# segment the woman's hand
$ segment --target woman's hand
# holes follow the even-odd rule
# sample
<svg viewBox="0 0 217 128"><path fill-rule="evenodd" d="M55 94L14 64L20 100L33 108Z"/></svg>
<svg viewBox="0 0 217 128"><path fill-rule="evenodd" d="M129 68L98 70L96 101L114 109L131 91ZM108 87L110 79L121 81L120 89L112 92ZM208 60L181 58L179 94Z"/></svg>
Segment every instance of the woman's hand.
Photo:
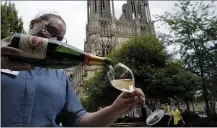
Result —
<svg viewBox="0 0 217 128"><path fill-rule="evenodd" d="M9 58L5 55L20 55L24 52L21 50L16 48L10 47L7 45L10 44L10 38L6 38L1 41L1 68L4 69L8 69L16 71L21 71L34 69L35 68L31 65L27 63L16 61L9 60Z"/></svg>
<svg viewBox="0 0 217 128"><path fill-rule="evenodd" d="M136 88L133 93L123 92L120 94L111 106L113 112L116 113L116 114L121 116L127 114L132 111L135 107L141 107L143 106L145 102L144 99L145 101L145 96L142 90L138 88Z"/></svg>

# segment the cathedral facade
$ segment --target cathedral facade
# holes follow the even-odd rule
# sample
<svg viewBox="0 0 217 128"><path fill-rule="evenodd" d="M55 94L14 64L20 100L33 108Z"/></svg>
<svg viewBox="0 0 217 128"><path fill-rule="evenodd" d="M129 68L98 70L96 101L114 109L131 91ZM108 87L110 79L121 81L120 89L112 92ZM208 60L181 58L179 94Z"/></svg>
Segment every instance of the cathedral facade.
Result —
<svg viewBox="0 0 217 128"><path fill-rule="evenodd" d="M151 20L150 12L148 2L148 0L127 0L125 4L123 4L122 9L122 13L119 19L115 18L114 4L114 0L87 0L87 15L86 36L86 40L84 43L84 51L91 54L99 56L105 57L113 50L120 48L122 44L130 38L134 36L153 34L155 35L154 26ZM98 66L88 66L78 65L78 66L65 70L69 76L72 80L74 88L78 95L82 95L79 90L85 80L87 80L92 76L93 76L95 72L99 71L102 67Z"/></svg>

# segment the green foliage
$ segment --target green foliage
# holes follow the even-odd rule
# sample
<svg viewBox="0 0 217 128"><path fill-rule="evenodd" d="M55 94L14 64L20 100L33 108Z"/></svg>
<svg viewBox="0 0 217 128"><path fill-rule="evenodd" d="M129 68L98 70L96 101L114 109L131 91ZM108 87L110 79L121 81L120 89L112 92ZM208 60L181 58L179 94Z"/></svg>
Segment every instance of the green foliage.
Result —
<svg viewBox="0 0 217 128"><path fill-rule="evenodd" d="M138 66L141 66L139 68L145 69L143 68L149 66L151 66L148 68L156 67L160 67L164 66L166 57L166 52L163 50L165 49L163 45L155 36L151 35L147 36L142 36L129 39L126 43L123 44L121 48L113 52L110 56L114 62L114 63L121 62L128 64L127 66L131 67L131 69L133 69ZM141 65L141 64L145 64L142 68Z"/></svg>
<svg viewBox="0 0 217 128"><path fill-rule="evenodd" d="M147 35L149 36L142 36L133 38L129 40L124 44L123 44L121 48L113 52L110 56L110 58L116 62L120 62L125 64L126 65L133 71L135 80L136 82L136 87L142 88L146 94L147 95L149 95L147 89L146 89L152 79L152 72L153 68L159 68L164 67L166 63L167 55L164 47L162 42L159 41L156 37L152 35Z"/></svg>
<svg viewBox="0 0 217 128"><path fill-rule="evenodd" d="M169 97L180 96L182 99L185 96L192 96L194 92L194 88L198 86L196 82L197 78L198 77L193 74L184 70L183 64L180 62L174 62L168 59L168 57L164 47L160 41L154 36L143 36L139 37L136 37L129 40L123 44L121 48L111 53L109 57L113 60L113 66L119 62L123 63L129 67L133 71L134 75L136 86L142 89L145 93L147 98L152 99L159 99L162 101L167 101ZM111 104L121 92L112 87L108 80L106 72L108 69L105 68L103 71L97 73L90 79L85 83L84 87L87 98L82 100L85 107L88 111L94 111L100 106L106 106Z"/></svg>
<svg viewBox="0 0 217 128"><path fill-rule="evenodd" d="M127 66L133 71L136 82L136 87L138 87L142 88L147 85L144 84L148 82L150 78L151 74L150 73L152 68L157 68L164 67L166 63L167 55L164 47L162 42L159 41L156 37L152 35L147 35L149 36L142 36L133 38L129 40L124 44L123 44L121 48L113 52L109 57L113 60L115 65L118 62L124 63Z"/></svg>
<svg viewBox="0 0 217 128"><path fill-rule="evenodd" d="M88 111L92 112L96 111L99 107L107 106L113 103L113 102L116 98L119 95L120 91L116 90L109 82L105 71L107 70L103 70L99 72L98 72L91 78L86 81L83 87L84 91L86 95L87 96L83 99L81 101L84 106Z"/></svg>
<svg viewBox="0 0 217 128"><path fill-rule="evenodd" d="M24 29L23 28L23 23L22 18L19 18L18 16L18 12L15 7L15 4L10 2L5 2L5 3L1 5L1 39L5 39L4 38L12 36L13 33L25 33Z"/></svg>
<svg viewBox="0 0 217 128"><path fill-rule="evenodd" d="M186 67L190 69L199 75L201 75L201 69L207 74L210 72L211 68L215 65L214 56L214 50L216 49L217 39L217 13L215 8L210 4L205 5L203 2L195 2L197 3L192 5L190 1L182 1L175 4L176 7L174 13L166 13L163 15L158 17L160 21L162 21L168 25L170 31L170 35L166 35L169 37L166 43L180 46L179 53L180 53Z"/></svg>
<svg viewBox="0 0 217 128"><path fill-rule="evenodd" d="M136 37L129 40L123 44L121 48L111 53L109 57L113 60L113 65L117 64L119 62L126 64L133 72L135 77L136 83L136 87L142 87L146 86L145 82L150 76L149 72L151 68L158 67L163 67L165 63L166 59L166 53L162 44L155 36L142 36L140 37ZM120 92L121 91L119 91L112 87L108 80L106 73L107 69L104 69L103 71L96 74L93 78L89 79L85 85L85 91L89 98L88 106L84 106L89 110L91 110L95 109L101 105L95 103L96 99L99 99L98 102L104 102L101 106L109 105L113 102ZM102 100L103 98L103 101L99 101Z"/></svg>
<svg viewBox="0 0 217 128"><path fill-rule="evenodd" d="M175 4L175 8L173 13L166 13L162 16L158 16L159 20L162 21L168 25L170 33L167 37L168 38L164 37L164 39L168 45L176 45L180 46L179 52L186 68L191 71L200 76L202 81L202 90L203 88L205 102L208 108L208 101L207 86L209 80L212 75L213 70L216 70L215 55L216 48L217 44L217 14L216 7L214 7L212 3L210 4L204 4L203 1L193 4L189 1L181 1ZM164 33L163 36L166 36Z"/></svg>
<svg viewBox="0 0 217 128"><path fill-rule="evenodd" d="M189 100L191 99L193 100L194 95L200 83L200 79L195 75L185 70L182 63L178 62L168 61L168 62L164 68L158 68L153 69L152 74L152 79L150 83L147 87L147 89L150 95L154 98L160 99L162 101L167 101L169 97L170 98L179 97L179 98L184 100L187 96Z"/></svg>

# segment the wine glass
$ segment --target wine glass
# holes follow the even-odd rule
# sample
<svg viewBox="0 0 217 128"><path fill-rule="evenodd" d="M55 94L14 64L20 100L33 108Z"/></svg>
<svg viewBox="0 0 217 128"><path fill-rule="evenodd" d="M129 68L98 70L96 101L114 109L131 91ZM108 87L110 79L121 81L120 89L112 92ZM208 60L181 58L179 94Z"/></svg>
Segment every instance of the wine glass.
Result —
<svg viewBox="0 0 217 128"><path fill-rule="evenodd" d="M114 66L114 69L110 64L109 68L109 72L108 70L107 75L109 79L112 86L121 91L128 92L128 93L132 93L135 89L135 82L133 72L125 65L121 63L118 63L118 64ZM142 106L148 111L148 118L146 120L146 124L149 125L153 125L157 123L161 120L164 115L164 111L160 109L158 109L153 112L147 106L147 105ZM144 99L143 100L144 102Z"/></svg>

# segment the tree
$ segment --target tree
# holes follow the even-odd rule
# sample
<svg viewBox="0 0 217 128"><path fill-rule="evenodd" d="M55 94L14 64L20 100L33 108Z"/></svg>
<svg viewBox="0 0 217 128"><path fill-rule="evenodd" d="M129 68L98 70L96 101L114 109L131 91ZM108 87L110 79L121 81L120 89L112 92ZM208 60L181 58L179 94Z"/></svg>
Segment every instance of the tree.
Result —
<svg viewBox="0 0 217 128"><path fill-rule="evenodd" d="M180 67L176 67L179 69L178 73L172 76L174 83L175 81L177 85L178 83L180 87L179 93L178 91L176 95L177 96L181 99L186 103L188 114L190 111L189 106L189 102L193 103L192 104L192 107L194 107L193 104L194 99L195 99L194 95L195 95L197 90L198 90L201 83L201 82L200 78L196 75L190 72L185 70L183 66L182 68L180 64Z"/></svg>
<svg viewBox="0 0 217 128"><path fill-rule="evenodd" d="M164 49L163 43L162 43L154 36L146 36L142 37L136 37L129 40L123 44L121 48L111 53L109 57L113 60L113 65L117 64L119 62L126 64L133 72L136 83L136 87L141 87L144 91L150 79L150 72L152 68L162 67L165 65L166 61L167 55ZM97 105L95 101L92 100L96 99L100 102L103 98L103 102L108 102L103 104L105 105L111 104L113 102L120 92L111 86L110 82L108 80L106 73L106 68L105 70L100 73L99 73L85 83L84 87L88 96L87 100L91 101L92 107L88 106L86 107L91 110L95 109L96 110L99 104L99 103Z"/></svg>
<svg viewBox="0 0 217 128"><path fill-rule="evenodd" d="M150 82L151 76L151 69L156 68L160 68L165 66L167 58L168 58L165 48L162 43L159 39L152 35L147 35L149 36L142 36L133 38L127 41L120 49L113 52L110 56L110 58L114 61L114 65L115 64L119 62L123 63L127 66L133 71L135 80L136 82L136 87L145 88L148 83Z"/></svg>
<svg viewBox="0 0 217 128"><path fill-rule="evenodd" d="M152 74L152 78L151 82L148 86L147 90L152 92L150 94L161 100L166 100L167 103L169 98L175 99L175 100L178 105L180 100L181 100L185 102L187 107L188 112L190 112L188 103L189 101L193 102L194 96L197 90L198 90L198 86L200 85L200 80L197 75L194 74L188 71L186 71L182 63L179 61L168 60L166 65L164 68L152 69L155 70Z"/></svg>
<svg viewBox="0 0 217 128"><path fill-rule="evenodd" d="M89 80L85 82L83 87L85 96L85 98L81 99L81 101L84 106L88 111L92 111L93 112L97 110L100 107L111 105L116 98L120 93L120 91L114 88L109 82L108 78L106 74L107 69L105 69L101 71L96 73L92 78L88 79Z"/></svg>
<svg viewBox="0 0 217 128"><path fill-rule="evenodd" d="M15 7L15 4L10 2L6 2L2 5L1 6L1 39L3 39L7 37L12 36L13 33L25 33L24 29L23 28L23 23L22 18L19 18L18 16L18 12Z"/></svg>
<svg viewBox="0 0 217 128"><path fill-rule="evenodd" d="M180 46L179 52L184 62L185 66L189 71L193 72L201 77L202 83L202 88L204 96L205 103L207 108L207 115L209 115L209 107L208 102L207 85L206 80L210 77L210 73L213 69L215 67L214 54L217 44L217 17L216 10L212 5L214 4L203 4L203 2L195 2L197 3L192 5L190 1L181 1L175 4L176 9L175 9L174 13L169 13L167 12L163 15L157 17L159 21L164 21L162 22L168 25L170 31L170 35L167 35L167 41L166 39L168 45L176 45ZM166 35L164 32L164 36Z"/></svg>
<svg viewBox="0 0 217 128"><path fill-rule="evenodd" d="M169 59L166 52L162 42L161 42L154 36L143 36L141 37L136 37L129 40L119 49L111 53L109 57L113 60L113 66L119 62L123 63L131 69L134 74L136 84L135 86L140 88L146 93L146 98L152 101L159 100L163 102L167 102L169 98L173 98L178 95L182 100L184 96L188 97L188 102L190 99L194 92L193 90L197 85L194 78L196 75L190 73L185 71L184 68L180 62L175 62ZM83 85L87 98L82 100L84 105L87 110L91 111L95 111L98 107L110 105L116 98L120 93L120 91L115 89L108 80L106 73L108 69L105 69L100 72L96 74ZM155 109L155 103L148 105Z"/></svg>

